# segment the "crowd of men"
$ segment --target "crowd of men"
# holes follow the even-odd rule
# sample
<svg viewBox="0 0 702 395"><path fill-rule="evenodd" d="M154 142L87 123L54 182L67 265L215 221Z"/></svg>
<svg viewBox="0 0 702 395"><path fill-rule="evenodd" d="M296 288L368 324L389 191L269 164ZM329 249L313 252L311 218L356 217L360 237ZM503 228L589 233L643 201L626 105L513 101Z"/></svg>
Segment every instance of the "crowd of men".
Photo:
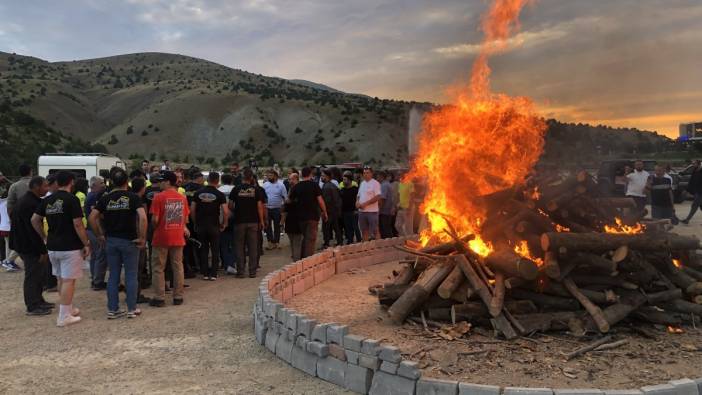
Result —
<svg viewBox="0 0 702 395"><path fill-rule="evenodd" d="M400 182L394 173L381 171L375 174L369 166L357 172L342 172L335 168L290 170L284 181L276 168L265 172L265 181L260 185L254 170L233 164L224 174L209 172L206 176L197 168L171 170L169 163L153 167L145 160L139 169L130 172L118 167L111 169L107 177L93 177L89 180L79 179L71 171L59 171L47 177L33 176L31 166L23 165L20 169L21 179L9 187L7 209L11 220L10 249L22 259L25 275L23 287L27 316L50 315L56 306L44 299L43 292L56 290L59 296L57 325L61 327L81 322L80 311L73 303L76 281L82 278L85 260L89 259L91 288L96 291L107 290L107 319L139 317L141 303L160 308L166 305L166 295L170 292L173 305L182 305L186 288L185 279L200 276L203 280L216 281L220 272L239 277L256 277L266 237L265 251L279 249L282 233L289 239L291 260L298 260L316 253L320 220L323 237L322 248L415 232L414 188L412 184ZM19 266L8 258L3 264L8 271L20 270ZM120 308L120 291L125 293L126 309ZM141 292L152 287L152 298L147 298Z"/></svg>

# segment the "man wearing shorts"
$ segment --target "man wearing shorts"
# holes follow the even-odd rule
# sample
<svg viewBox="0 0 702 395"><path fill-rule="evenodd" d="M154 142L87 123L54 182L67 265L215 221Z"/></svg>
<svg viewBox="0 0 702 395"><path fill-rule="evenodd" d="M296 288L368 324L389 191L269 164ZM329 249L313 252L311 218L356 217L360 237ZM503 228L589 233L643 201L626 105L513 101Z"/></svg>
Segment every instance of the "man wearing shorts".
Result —
<svg viewBox="0 0 702 395"><path fill-rule="evenodd" d="M80 322L79 310L73 307L73 299L75 287L75 280L82 277L82 269L84 260L90 253L90 243L83 222L83 211L77 197L71 193L75 178L73 173L66 171L61 171L56 174L57 191L44 199L37 209L31 220L33 228L46 242L49 257L52 267L52 274L58 278L58 289L60 302L57 326L62 327ZM48 236L44 235L43 222L45 217L48 225Z"/></svg>
<svg viewBox="0 0 702 395"><path fill-rule="evenodd" d="M359 210L359 227L361 231L363 241L368 241L372 233L375 239L380 239L379 226L379 202L381 199L381 186L379 182L373 178L373 170L369 167L364 167L363 172L363 180L359 188L356 205Z"/></svg>

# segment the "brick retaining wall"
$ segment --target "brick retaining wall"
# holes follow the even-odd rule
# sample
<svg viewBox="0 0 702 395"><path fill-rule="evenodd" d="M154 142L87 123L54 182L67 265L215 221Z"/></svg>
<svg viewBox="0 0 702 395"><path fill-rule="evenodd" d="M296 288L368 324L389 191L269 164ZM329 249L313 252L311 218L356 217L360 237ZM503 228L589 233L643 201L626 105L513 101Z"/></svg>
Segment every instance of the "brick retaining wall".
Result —
<svg viewBox="0 0 702 395"><path fill-rule="evenodd" d="M285 306L287 301L335 275L354 269L405 258L406 254L392 247L404 244L406 238L400 237L328 249L315 255L287 265L265 276L260 285L257 299L253 309L254 330L256 341L267 348L279 358L301 371L357 393L379 395L390 394L445 395L702 395L702 377L695 380L685 379L675 380L668 383L627 390L527 388L482 385L446 380L423 378L417 363L403 359L399 349L389 344L381 344L376 340L350 334L347 326L335 323L321 323Z"/></svg>

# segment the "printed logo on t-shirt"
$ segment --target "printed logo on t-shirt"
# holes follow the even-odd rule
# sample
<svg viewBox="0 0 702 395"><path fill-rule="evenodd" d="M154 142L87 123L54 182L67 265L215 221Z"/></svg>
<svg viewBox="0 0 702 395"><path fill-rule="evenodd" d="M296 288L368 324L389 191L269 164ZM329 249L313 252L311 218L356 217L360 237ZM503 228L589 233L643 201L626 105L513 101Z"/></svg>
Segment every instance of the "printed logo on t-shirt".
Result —
<svg viewBox="0 0 702 395"><path fill-rule="evenodd" d="M145 196L147 200L152 201L158 192L159 191L149 191Z"/></svg>
<svg viewBox="0 0 702 395"><path fill-rule="evenodd" d="M181 228L183 224L184 218L184 207L182 199L167 199L165 205L165 228L170 229Z"/></svg>
<svg viewBox="0 0 702 395"><path fill-rule="evenodd" d="M46 215L52 215L61 214L65 211L63 211L63 206L64 202L62 199L58 199L53 203L48 203L46 207Z"/></svg>
<svg viewBox="0 0 702 395"><path fill-rule="evenodd" d="M125 196L121 196L119 199L115 200L109 200L109 201L106 206L106 210L108 211L127 210L130 208L130 201L129 197Z"/></svg>
<svg viewBox="0 0 702 395"><path fill-rule="evenodd" d="M255 188L251 187L247 188L244 188L240 189L238 193L238 197L243 198L255 198Z"/></svg>
<svg viewBox="0 0 702 395"><path fill-rule="evenodd" d="M198 196L199 200L205 203L211 203L217 200L217 196L211 193L205 192L204 193L200 193Z"/></svg>

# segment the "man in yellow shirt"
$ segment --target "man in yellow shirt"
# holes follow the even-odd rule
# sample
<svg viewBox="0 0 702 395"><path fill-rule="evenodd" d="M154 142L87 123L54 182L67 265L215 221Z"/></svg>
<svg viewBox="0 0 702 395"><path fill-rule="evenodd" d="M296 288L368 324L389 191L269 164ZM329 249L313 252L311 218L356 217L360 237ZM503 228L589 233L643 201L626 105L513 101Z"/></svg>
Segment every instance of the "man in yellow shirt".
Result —
<svg viewBox="0 0 702 395"><path fill-rule="evenodd" d="M401 236L404 236L413 234L414 205L413 202L414 184L410 181L403 180L398 184L399 202L396 223L396 228Z"/></svg>

